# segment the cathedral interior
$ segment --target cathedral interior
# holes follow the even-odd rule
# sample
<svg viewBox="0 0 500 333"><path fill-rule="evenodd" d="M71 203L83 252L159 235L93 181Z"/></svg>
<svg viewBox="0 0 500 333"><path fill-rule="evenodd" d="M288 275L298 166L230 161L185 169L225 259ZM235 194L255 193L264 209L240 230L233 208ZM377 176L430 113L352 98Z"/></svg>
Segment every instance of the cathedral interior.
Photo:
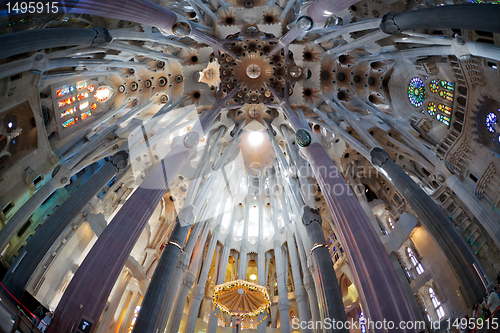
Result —
<svg viewBox="0 0 500 333"><path fill-rule="evenodd" d="M5 1L0 5L0 156L0 292L1 306L14 312L1 331L70 333L361 332L441 332L434 324L471 315L474 304L483 302L489 283L499 284L500 260L500 12L499 1L461 0L43 0L37 2ZM45 326L23 329L21 324L40 306L51 316ZM370 321L421 322L421 327L386 329L365 324ZM327 319L357 324L350 327L317 327Z"/></svg>

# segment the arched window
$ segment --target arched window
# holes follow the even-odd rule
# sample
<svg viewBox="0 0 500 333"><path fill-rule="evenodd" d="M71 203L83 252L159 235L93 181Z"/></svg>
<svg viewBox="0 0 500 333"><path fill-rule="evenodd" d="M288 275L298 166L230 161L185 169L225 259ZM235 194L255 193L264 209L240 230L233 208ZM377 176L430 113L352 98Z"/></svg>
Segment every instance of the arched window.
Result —
<svg viewBox="0 0 500 333"><path fill-rule="evenodd" d="M438 90L438 81L436 80L432 80L429 85L430 90L432 93L436 93Z"/></svg>
<svg viewBox="0 0 500 333"><path fill-rule="evenodd" d="M435 293L432 287L430 287L429 290L429 296L435 309L438 319L442 319L444 316L444 310L441 304L437 298Z"/></svg>
<svg viewBox="0 0 500 333"><path fill-rule="evenodd" d="M422 106L425 98L425 87L424 83L421 78L415 77L411 79L411 80L408 87L408 97L410 102L413 106L418 107Z"/></svg>
<svg viewBox="0 0 500 333"><path fill-rule="evenodd" d="M408 255L410 259L418 274L422 274L424 271L423 266L419 263L412 250L408 247L407 250Z"/></svg>
<svg viewBox="0 0 500 333"><path fill-rule="evenodd" d="M453 102L454 94L452 92L443 90L440 90L439 92L439 96L442 98L447 100Z"/></svg>
<svg viewBox="0 0 500 333"><path fill-rule="evenodd" d="M448 81L442 80L440 82L441 87L451 91L454 91L454 83Z"/></svg>

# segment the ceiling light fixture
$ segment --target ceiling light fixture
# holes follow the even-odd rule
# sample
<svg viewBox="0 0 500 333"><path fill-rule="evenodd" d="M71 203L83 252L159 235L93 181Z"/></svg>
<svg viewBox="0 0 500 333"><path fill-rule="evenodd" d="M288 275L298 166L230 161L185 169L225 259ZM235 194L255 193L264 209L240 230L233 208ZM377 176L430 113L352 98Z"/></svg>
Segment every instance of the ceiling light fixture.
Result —
<svg viewBox="0 0 500 333"><path fill-rule="evenodd" d="M252 131L254 132L250 132L248 136L248 142L250 146L254 147L254 148L259 146L263 143L264 139L264 135L262 132Z"/></svg>

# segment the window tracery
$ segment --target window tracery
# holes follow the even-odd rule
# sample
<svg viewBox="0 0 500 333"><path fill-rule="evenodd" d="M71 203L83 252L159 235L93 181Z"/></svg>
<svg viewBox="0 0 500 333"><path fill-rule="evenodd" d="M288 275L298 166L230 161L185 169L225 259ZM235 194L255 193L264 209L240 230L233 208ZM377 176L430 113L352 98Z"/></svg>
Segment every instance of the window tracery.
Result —
<svg viewBox="0 0 500 333"><path fill-rule="evenodd" d="M415 77L411 79L411 80L408 87L408 97L410 102L413 106L418 107L422 106L425 99L425 86L423 80L417 77Z"/></svg>
<svg viewBox="0 0 500 333"><path fill-rule="evenodd" d="M444 310L440 302L436 296L434 289L431 287L429 287L429 296L435 309L438 319L442 319L444 316Z"/></svg>

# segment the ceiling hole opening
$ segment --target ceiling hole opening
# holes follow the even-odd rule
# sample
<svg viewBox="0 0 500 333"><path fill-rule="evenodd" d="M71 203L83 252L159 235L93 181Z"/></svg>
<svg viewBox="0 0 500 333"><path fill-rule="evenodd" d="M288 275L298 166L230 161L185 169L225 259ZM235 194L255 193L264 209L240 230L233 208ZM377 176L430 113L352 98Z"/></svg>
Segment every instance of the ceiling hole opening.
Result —
<svg viewBox="0 0 500 333"><path fill-rule="evenodd" d="M373 103L374 99L373 95L369 95L368 99L371 103L372 101Z"/></svg>
<svg viewBox="0 0 500 333"><path fill-rule="evenodd" d="M354 82L359 83L360 81L360 76L359 75L355 75L354 78Z"/></svg>
<svg viewBox="0 0 500 333"><path fill-rule="evenodd" d="M191 59L192 62L197 62L198 61L198 57L196 56L192 56Z"/></svg>
<svg viewBox="0 0 500 333"><path fill-rule="evenodd" d="M228 24L233 24L234 22L233 18L231 17L229 17L225 19L227 25Z"/></svg>
<svg viewBox="0 0 500 333"><path fill-rule="evenodd" d="M343 100L345 96L344 92L340 91L337 93L337 97L339 100Z"/></svg>
<svg viewBox="0 0 500 333"><path fill-rule="evenodd" d="M330 72L326 70L325 70L321 72L320 75L320 76L322 80L326 80L330 79Z"/></svg>
<svg viewBox="0 0 500 333"><path fill-rule="evenodd" d="M345 63L347 59L345 55L340 55L338 58L339 63L343 64Z"/></svg>
<svg viewBox="0 0 500 333"><path fill-rule="evenodd" d="M345 80L346 77L344 73L339 73L337 76L337 80L341 82Z"/></svg>
<svg viewBox="0 0 500 333"><path fill-rule="evenodd" d="M307 96L311 96L312 95L312 91L310 89L306 89L304 92L304 95Z"/></svg>
<svg viewBox="0 0 500 333"><path fill-rule="evenodd" d="M311 59L312 58L312 54L310 52L306 52L304 55L305 59Z"/></svg>
<svg viewBox="0 0 500 333"><path fill-rule="evenodd" d="M195 92L193 95L194 99L195 97L196 99L201 97L201 93L199 92Z"/></svg>
<svg viewBox="0 0 500 333"><path fill-rule="evenodd" d="M368 82L369 85L374 85L375 83L375 78L371 77L369 77Z"/></svg>

